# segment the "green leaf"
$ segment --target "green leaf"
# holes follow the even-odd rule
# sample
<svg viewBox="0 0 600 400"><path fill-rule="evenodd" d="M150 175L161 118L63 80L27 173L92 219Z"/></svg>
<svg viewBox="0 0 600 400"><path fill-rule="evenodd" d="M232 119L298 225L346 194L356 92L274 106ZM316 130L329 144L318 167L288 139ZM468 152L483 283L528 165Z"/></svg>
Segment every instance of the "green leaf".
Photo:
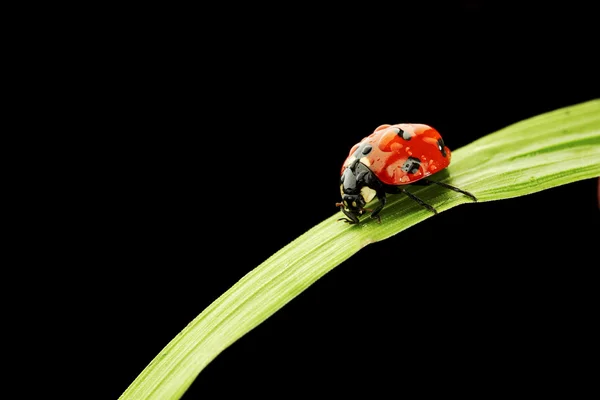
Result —
<svg viewBox="0 0 600 400"><path fill-rule="evenodd" d="M141 373L122 395L120 399L177 399L183 394L203 368L225 349L246 333L261 323L322 276L367 245L397 234L432 215L406 196L390 196L382 215L381 225L367 217L360 225L349 225L336 220L343 215L339 212L314 227L280 250L245 276L209 306L174 338ZM540 115L506 127L453 152L451 166L436 175L437 179L461 188L475 194L480 202L492 201L521 196L576 181L600 176L600 99L587 102ZM471 207L477 207L467 196L433 185L412 191L441 212L463 203Z"/></svg>

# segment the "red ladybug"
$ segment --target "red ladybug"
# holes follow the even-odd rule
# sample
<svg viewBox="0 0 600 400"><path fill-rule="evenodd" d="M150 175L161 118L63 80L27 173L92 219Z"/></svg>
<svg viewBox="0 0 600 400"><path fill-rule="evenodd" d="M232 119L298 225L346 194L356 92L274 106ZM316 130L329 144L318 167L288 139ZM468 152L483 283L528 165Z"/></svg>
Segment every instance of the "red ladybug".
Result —
<svg viewBox="0 0 600 400"><path fill-rule="evenodd" d="M341 169L340 187L342 202L336 204L347 217L338 219L351 224L359 224L358 217L367 211L371 211L371 217L380 221L379 214L386 202L386 193L404 193L412 199L435 214L437 213L436 209L405 189L410 184L436 184L464 194L477 201L476 197L470 193L445 183L425 179L450 165L451 153L437 130L425 124L396 124L394 125L381 125L370 135L352 147ZM363 208L377 196L379 204L373 211Z"/></svg>

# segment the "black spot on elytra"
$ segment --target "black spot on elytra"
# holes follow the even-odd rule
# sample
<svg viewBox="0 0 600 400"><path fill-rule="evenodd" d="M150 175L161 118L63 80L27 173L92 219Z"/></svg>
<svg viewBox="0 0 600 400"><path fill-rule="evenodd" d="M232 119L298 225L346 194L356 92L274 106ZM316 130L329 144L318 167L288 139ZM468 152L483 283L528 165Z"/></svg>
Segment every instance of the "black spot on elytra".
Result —
<svg viewBox="0 0 600 400"><path fill-rule="evenodd" d="M414 157L409 157L405 162L401 168L403 171L409 173L414 174L418 172L421 163L419 159Z"/></svg>
<svg viewBox="0 0 600 400"><path fill-rule="evenodd" d="M373 146L368 143L362 143L353 154L353 156L359 159L367 155L371 152Z"/></svg>
<svg viewBox="0 0 600 400"><path fill-rule="evenodd" d="M438 148L443 156L444 157L448 156L447 155L445 148L445 146L444 142L442 138L441 138L437 140Z"/></svg>
<svg viewBox="0 0 600 400"><path fill-rule="evenodd" d="M411 139L413 135L410 133L399 128L395 128L398 129L398 136L399 136L405 140L407 140L407 141Z"/></svg>

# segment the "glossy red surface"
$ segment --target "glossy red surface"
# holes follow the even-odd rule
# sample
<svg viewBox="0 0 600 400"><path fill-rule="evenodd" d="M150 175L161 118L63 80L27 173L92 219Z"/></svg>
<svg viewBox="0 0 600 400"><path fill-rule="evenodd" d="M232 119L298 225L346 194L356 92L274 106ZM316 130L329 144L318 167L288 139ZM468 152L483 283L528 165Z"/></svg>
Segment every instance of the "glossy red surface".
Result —
<svg viewBox="0 0 600 400"><path fill-rule="evenodd" d="M438 131L430 126L423 124L396 124L394 125L381 125L370 135L352 147L347 158L343 164L342 171L354 160L354 153L361 144L366 142L373 146L370 153L360 159L384 183L390 185L400 185L409 184L436 173L450 165L451 155L450 149L444 145L442 151L439 145L442 138ZM418 169L414 174L402 168L410 157L418 158L420 162Z"/></svg>

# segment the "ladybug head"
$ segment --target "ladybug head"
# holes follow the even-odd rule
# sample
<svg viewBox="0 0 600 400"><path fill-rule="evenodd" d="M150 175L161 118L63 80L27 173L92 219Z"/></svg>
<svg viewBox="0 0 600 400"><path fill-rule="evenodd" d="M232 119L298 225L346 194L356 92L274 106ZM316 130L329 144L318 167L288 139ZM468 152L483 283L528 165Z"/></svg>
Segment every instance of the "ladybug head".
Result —
<svg viewBox="0 0 600 400"><path fill-rule="evenodd" d="M365 200L362 194L358 193L359 194L342 194L342 205L345 209L353 214L358 215L362 215L365 211L364 207L366 204Z"/></svg>
<svg viewBox="0 0 600 400"><path fill-rule="evenodd" d="M368 185L365 178L366 174L362 172L360 167L356 169L356 165L361 166L362 164L358 163L344 170L340 180L340 189L342 202L337 205L342 207L345 214L357 223L358 217L367 211L364 207L375 197L376 191Z"/></svg>
<svg viewBox="0 0 600 400"><path fill-rule="evenodd" d="M363 194L357 193L359 194L342 194L342 202L336 204L341 208L341 210L346 216L345 221L354 224L360 223L358 217L363 214L367 210L363 209L366 204L362 195Z"/></svg>

